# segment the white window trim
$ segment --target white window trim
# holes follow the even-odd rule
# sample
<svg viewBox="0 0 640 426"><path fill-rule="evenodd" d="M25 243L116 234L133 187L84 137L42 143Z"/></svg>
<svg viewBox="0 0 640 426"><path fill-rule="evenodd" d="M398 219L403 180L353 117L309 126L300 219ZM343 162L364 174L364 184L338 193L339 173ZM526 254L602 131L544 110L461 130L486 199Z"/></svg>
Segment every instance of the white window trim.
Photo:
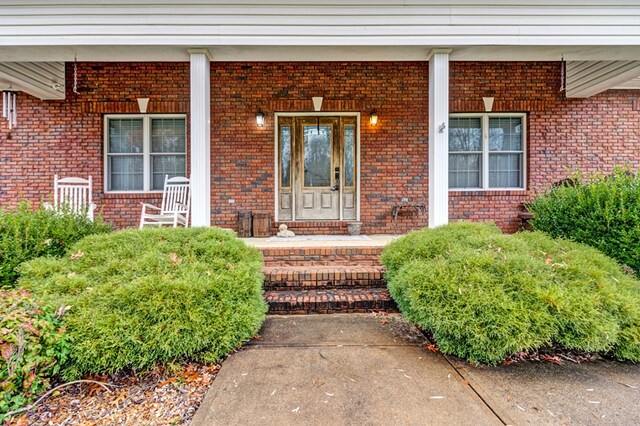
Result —
<svg viewBox="0 0 640 426"><path fill-rule="evenodd" d="M104 122L104 128L103 132L104 136L104 146L103 172L104 192L107 194L129 194L162 193L164 190L151 190L151 178L149 173L151 168L151 119L167 119L176 118L185 119L185 139L187 135L186 123L187 117L185 114L108 114L103 116ZM118 190L109 190L109 183L110 179L108 166L109 162L108 139L109 138L108 125L110 119L143 119L143 190L132 190L128 191ZM185 141L185 164L188 152L187 147L187 141Z"/></svg>
<svg viewBox="0 0 640 426"><path fill-rule="evenodd" d="M528 130L526 117L526 113L453 113L448 116L451 118L481 118L482 122L482 188L475 187L467 188L449 188L449 192L485 192L508 191L526 191L527 187L527 130ZM498 117L509 117L520 118L523 127L522 138L522 187L489 187L489 137L488 133L489 123L489 118L496 118Z"/></svg>

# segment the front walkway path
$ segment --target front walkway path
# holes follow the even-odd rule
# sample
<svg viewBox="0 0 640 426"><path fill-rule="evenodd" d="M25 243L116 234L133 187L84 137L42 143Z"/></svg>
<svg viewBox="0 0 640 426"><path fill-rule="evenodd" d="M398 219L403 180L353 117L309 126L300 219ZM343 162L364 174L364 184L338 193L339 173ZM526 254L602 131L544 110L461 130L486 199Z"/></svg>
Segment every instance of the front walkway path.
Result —
<svg viewBox="0 0 640 426"><path fill-rule="evenodd" d="M397 315L379 316L371 314L337 314L339 315L268 316L260 337L227 359L191 424L195 426L214 425L430 425L454 424L459 425L496 425L503 424L444 358L425 349L422 336L413 328L401 321Z"/></svg>

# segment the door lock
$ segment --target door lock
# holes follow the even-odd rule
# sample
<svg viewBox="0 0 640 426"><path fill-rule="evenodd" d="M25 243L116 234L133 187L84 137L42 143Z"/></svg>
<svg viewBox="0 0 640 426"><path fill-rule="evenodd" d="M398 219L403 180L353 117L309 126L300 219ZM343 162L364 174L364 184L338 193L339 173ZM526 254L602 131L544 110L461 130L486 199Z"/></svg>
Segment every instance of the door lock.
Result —
<svg viewBox="0 0 640 426"><path fill-rule="evenodd" d="M334 172L334 178L335 184L331 188L332 191L336 191L339 190L340 186L340 171L339 167L335 167Z"/></svg>

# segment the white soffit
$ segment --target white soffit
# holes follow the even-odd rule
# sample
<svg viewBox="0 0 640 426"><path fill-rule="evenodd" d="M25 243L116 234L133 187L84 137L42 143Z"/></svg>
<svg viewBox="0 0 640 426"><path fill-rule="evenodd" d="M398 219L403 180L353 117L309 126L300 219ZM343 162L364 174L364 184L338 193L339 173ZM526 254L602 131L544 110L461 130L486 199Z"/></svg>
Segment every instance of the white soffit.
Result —
<svg viewBox="0 0 640 426"><path fill-rule="evenodd" d="M437 46L267 46L219 46L196 44L195 45L167 46L36 46L17 47L0 46L0 61L23 62L37 62L41 61L56 62L62 61L71 62L77 54L78 62L189 62L189 55L187 49L194 46L206 48L214 54L213 62L224 62L239 61L243 62L314 61L350 62L355 61L425 61L428 52ZM589 61L640 60L640 47L636 46L504 46L460 46L454 48L450 56L450 61L560 61L563 56L566 61Z"/></svg>
<svg viewBox="0 0 640 426"><path fill-rule="evenodd" d="M628 84L636 79L640 74L640 60L634 61L569 61L566 65L566 96L569 98L586 98L607 90L613 88Z"/></svg>
<svg viewBox="0 0 640 426"><path fill-rule="evenodd" d="M0 62L0 89L4 90L9 88L27 93L40 99L53 100L60 100L65 99L65 66L64 62Z"/></svg>
<svg viewBox="0 0 640 426"><path fill-rule="evenodd" d="M615 89L640 89L640 77L638 77L626 82L618 85L613 88Z"/></svg>

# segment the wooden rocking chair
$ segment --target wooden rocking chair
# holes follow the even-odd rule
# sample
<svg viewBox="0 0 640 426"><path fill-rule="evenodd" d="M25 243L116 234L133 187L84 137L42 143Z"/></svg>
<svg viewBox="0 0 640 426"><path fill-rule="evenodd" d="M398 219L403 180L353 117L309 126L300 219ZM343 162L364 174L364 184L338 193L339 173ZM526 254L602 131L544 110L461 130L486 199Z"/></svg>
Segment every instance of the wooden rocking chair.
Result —
<svg viewBox="0 0 640 426"><path fill-rule="evenodd" d="M94 211L96 206L92 201L92 178L90 175L87 179L76 177L60 178L56 174L54 177L54 201L52 206L49 202L44 204L45 208L61 212L67 212L80 215L85 215L91 222L94 218Z"/></svg>
<svg viewBox="0 0 640 426"><path fill-rule="evenodd" d="M165 174L165 179L162 203L161 208L147 203L142 203L142 210L140 222L140 228L149 225L160 227L164 225L170 225L174 227L181 225L185 227L189 227L190 199L190 188L189 179L185 177L176 177L170 178Z"/></svg>

